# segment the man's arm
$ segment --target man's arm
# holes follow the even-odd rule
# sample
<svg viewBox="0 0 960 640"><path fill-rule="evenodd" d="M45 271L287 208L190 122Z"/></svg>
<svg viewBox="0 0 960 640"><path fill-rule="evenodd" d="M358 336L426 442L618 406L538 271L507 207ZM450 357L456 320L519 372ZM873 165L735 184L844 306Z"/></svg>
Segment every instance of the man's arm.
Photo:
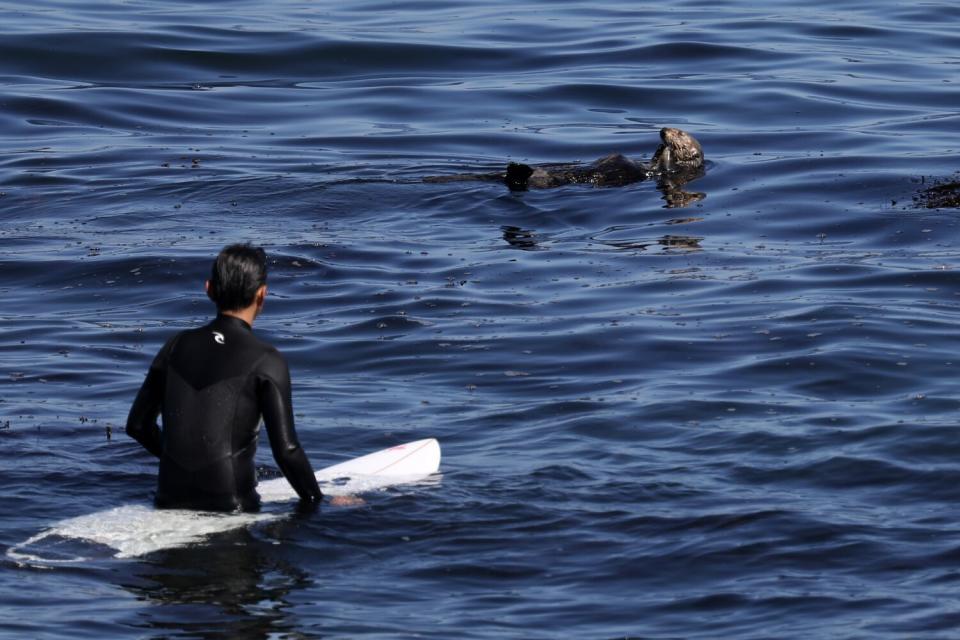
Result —
<svg viewBox="0 0 960 640"><path fill-rule="evenodd" d="M166 372L169 357L178 337L174 336L163 346L154 359L143 383L131 407L126 424L126 433L142 445L145 449L158 458L163 454L162 431L156 422L161 410L165 392Z"/></svg>
<svg viewBox="0 0 960 640"><path fill-rule="evenodd" d="M268 434L273 455L281 471L302 500L310 502L319 502L323 496L310 463L298 440L294 425L289 372L286 362L278 352L268 357L265 374L260 380L258 392L262 414Z"/></svg>
<svg viewBox="0 0 960 640"><path fill-rule="evenodd" d="M152 365L134 401L128 416L126 427L126 433L132 437L153 455L159 458L162 453L162 436L157 421L161 408L164 391L165 374L163 370L155 368Z"/></svg>

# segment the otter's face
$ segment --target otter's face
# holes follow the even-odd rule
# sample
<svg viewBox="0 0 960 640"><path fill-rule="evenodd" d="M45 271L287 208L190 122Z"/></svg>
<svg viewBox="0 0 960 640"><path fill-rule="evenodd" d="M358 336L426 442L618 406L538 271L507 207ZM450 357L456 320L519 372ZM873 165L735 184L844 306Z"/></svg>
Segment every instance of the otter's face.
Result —
<svg viewBox="0 0 960 640"><path fill-rule="evenodd" d="M663 128L660 132L664 150L670 152L661 154L667 161L667 166L663 168L667 170L688 169L700 168L703 164L704 158L700 143L690 134L682 130L674 128Z"/></svg>

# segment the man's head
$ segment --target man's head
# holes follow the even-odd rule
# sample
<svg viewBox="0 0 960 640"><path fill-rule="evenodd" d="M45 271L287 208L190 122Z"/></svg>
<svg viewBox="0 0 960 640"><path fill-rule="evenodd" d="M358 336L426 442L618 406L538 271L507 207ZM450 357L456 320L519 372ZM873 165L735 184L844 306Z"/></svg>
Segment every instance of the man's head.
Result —
<svg viewBox="0 0 960 640"><path fill-rule="evenodd" d="M262 305L266 290L267 269L265 252L262 248L253 246L248 243L227 246L218 255L213 265L210 280L206 282L207 295L216 304L218 311L223 312L244 310L256 304L258 312Z"/></svg>

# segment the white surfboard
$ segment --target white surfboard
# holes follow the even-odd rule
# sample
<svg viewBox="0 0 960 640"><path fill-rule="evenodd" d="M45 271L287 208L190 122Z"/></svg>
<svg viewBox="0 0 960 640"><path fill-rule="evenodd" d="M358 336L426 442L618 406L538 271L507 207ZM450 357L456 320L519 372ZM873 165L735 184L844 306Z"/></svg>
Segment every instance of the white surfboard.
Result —
<svg viewBox="0 0 960 640"><path fill-rule="evenodd" d="M259 483L258 488L263 505L260 513L220 513L185 510L161 510L147 504L128 505L64 520L7 550L6 555L17 562L31 564L55 564L80 562L88 558L76 555L77 542L106 546L115 558L135 557L160 550L184 546L199 542L209 535L285 517L289 511L271 511L268 505L295 499L297 495L284 477ZM436 439L425 439L396 446L324 468L315 473L324 495L332 496L357 494L400 484L423 481L438 471L441 455L439 444Z"/></svg>

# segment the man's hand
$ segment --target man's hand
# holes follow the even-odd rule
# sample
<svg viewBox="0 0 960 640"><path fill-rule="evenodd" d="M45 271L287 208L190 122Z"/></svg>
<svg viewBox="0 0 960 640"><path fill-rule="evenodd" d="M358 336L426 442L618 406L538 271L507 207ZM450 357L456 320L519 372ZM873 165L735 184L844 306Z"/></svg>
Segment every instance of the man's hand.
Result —
<svg viewBox="0 0 960 640"><path fill-rule="evenodd" d="M330 503L331 506L342 507L360 506L366 504L364 500L357 496L349 495L331 496Z"/></svg>

